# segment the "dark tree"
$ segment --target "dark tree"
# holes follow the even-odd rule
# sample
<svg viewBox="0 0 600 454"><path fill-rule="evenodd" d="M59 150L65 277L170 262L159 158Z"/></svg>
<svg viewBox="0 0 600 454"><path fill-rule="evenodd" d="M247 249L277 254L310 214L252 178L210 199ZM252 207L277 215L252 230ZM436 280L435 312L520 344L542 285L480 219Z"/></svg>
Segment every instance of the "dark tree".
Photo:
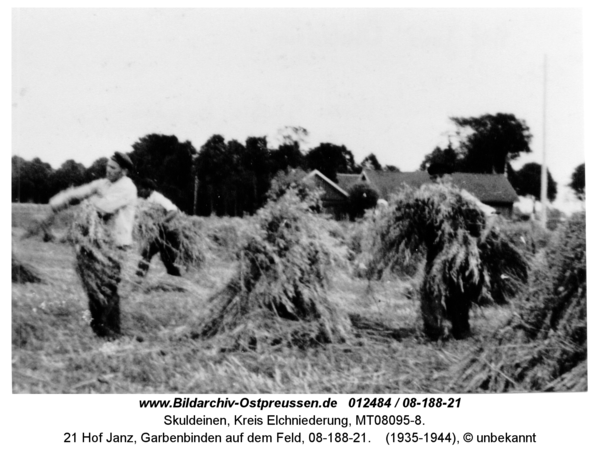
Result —
<svg viewBox="0 0 600 454"><path fill-rule="evenodd" d="M214 135L202 146L195 162L198 179L198 215L231 215L240 216L246 213L252 214L266 202L271 180L277 172L295 168L303 169L305 157L301 152L298 142L284 143L275 150L269 150L265 137L248 137L245 146L234 140L227 142L221 135Z"/></svg>
<svg viewBox="0 0 600 454"><path fill-rule="evenodd" d="M214 135L203 145L195 162L199 184L199 214L234 215L242 215L247 209L247 194L250 189L249 171L244 167L248 163L247 151L244 145L234 139L228 142L220 135Z"/></svg>
<svg viewBox="0 0 600 454"><path fill-rule="evenodd" d="M227 145L224 138L220 135L212 135L200 149L200 151L195 161L195 165L199 184L199 214L207 215L218 214L222 211L222 190L224 181L229 175L233 166L233 161L228 154Z"/></svg>
<svg viewBox="0 0 600 454"><path fill-rule="evenodd" d="M241 216L243 213L243 196L246 190L244 186L245 182L243 164L246 152L245 146L235 140L230 140L227 144L228 165L227 169L228 173L225 177L222 188L224 205L224 211L226 215Z"/></svg>
<svg viewBox="0 0 600 454"><path fill-rule="evenodd" d="M310 150L306 156L306 163L309 170L318 170L331 180L337 183L337 173L356 173L357 167L352 152L343 145L340 146L329 143L322 143Z"/></svg>
<svg viewBox="0 0 600 454"><path fill-rule="evenodd" d="M78 186L86 182L86 175L85 177L86 168L81 164L71 159L69 159L63 163L61 167L52 173L51 180L51 192L55 194L65 189Z"/></svg>
<svg viewBox="0 0 600 454"><path fill-rule="evenodd" d="M451 118L457 128L457 134L460 139L459 145L455 149L450 142L445 148L436 147L430 154L426 155L420 166L420 170L427 170L431 173L439 174L459 172L476 173L503 173L509 170L510 161L515 159L522 153L529 153L531 150L529 146L531 135L525 121L517 119L513 114L499 113L495 115L488 114L478 117L468 117L464 118L456 117Z"/></svg>
<svg viewBox="0 0 600 454"><path fill-rule="evenodd" d="M349 189L348 210L348 214L352 220L363 216L366 210L376 207L379 196L377 190L367 183L359 182L354 185Z"/></svg>
<svg viewBox="0 0 600 454"><path fill-rule="evenodd" d="M290 144L281 144L277 149L270 151L270 170L272 175L280 171L285 171L292 168L299 168L304 169L306 165L305 157L301 151L298 143Z"/></svg>
<svg viewBox="0 0 600 454"><path fill-rule="evenodd" d="M381 169L382 171L382 166L375 155L376 154L370 153L360 164L360 165L363 169L380 171Z"/></svg>
<svg viewBox="0 0 600 454"><path fill-rule="evenodd" d="M391 172L400 172L400 170L397 166L391 165L386 165L383 170Z"/></svg>
<svg viewBox="0 0 600 454"><path fill-rule="evenodd" d="M279 171L286 171L297 168L306 169L305 155L302 151L302 145L306 143L306 140L309 134L306 128L299 126L286 126L278 131L278 135L280 144L276 149L270 151L270 179Z"/></svg>
<svg viewBox="0 0 600 454"><path fill-rule="evenodd" d="M532 136L525 121L517 119L513 114L498 113L494 115L488 114L477 117L452 117L451 119L459 129L458 134L462 139L458 150L459 156L459 165L457 170L464 172L479 173L504 173L508 162L515 159L522 153L527 153L531 152L529 145Z"/></svg>
<svg viewBox="0 0 600 454"><path fill-rule="evenodd" d="M85 181L88 182L101 178L105 178L106 174L106 167L108 159L106 157L102 157L93 162L85 171Z"/></svg>
<svg viewBox="0 0 600 454"><path fill-rule="evenodd" d="M575 192L576 196L579 200L585 200L585 163L576 167L571 177L571 181L569 185L573 190Z"/></svg>
<svg viewBox="0 0 600 454"><path fill-rule="evenodd" d="M13 202L47 203L50 197L54 194L52 191L52 178L53 170L50 164L43 162L38 158L28 161L18 156L12 156L12 192L11 197Z"/></svg>
<svg viewBox="0 0 600 454"><path fill-rule="evenodd" d="M11 198L12 202L18 203L26 200L24 190L24 182L23 180L25 176L24 174L27 166L27 161L23 158L19 156L13 155L11 160L12 168L12 177Z"/></svg>
<svg viewBox="0 0 600 454"><path fill-rule="evenodd" d="M427 170L435 174L450 174L456 172L458 167L458 159L459 159L457 151L453 148L451 144L447 144L449 145L443 149L437 146L430 154L426 155L420 166L420 170L424 171Z"/></svg>
<svg viewBox="0 0 600 454"><path fill-rule="evenodd" d="M541 165L537 163L529 163L524 165L521 169L515 172L514 181L512 183L517 193L522 196L533 196L537 201L541 200ZM557 190L557 184L548 170L547 169L548 183L547 194L548 200L552 201L556 198Z"/></svg>
<svg viewBox="0 0 600 454"><path fill-rule="evenodd" d="M249 137L246 141L246 152L242 160L243 176L247 190L245 191L246 201L244 205L244 211L253 214L266 200L266 194L270 187L271 173L270 153L267 145L267 141L266 137Z"/></svg>
<svg viewBox="0 0 600 454"><path fill-rule="evenodd" d="M182 210L190 214L193 209L194 187L194 180L193 161L196 151L189 141L179 142L176 136L169 136L157 134L149 134L132 145L133 151L130 155L135 167L134 180L149 178L157 183L158 191L174 202Z"/></svg>

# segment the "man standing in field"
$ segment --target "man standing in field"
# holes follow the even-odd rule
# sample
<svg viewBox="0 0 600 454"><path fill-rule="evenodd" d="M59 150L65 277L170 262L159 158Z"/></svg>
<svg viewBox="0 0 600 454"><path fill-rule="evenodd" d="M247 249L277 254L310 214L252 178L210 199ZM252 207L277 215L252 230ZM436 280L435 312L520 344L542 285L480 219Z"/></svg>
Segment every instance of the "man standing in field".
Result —
<svg viewBox="0 0 600 454"><path fill-rule="evenodd" d="M142 254L142 259L138 266L137 276L142 279L147 274L152 258L159 252L162 261L169 275L181 277L181 270L175 263L180 245L180 239L179 234L176 229L171 228L170 223L180 212L177 206L167 198L156 190L156 184L151 179L145 179L139 185L139 195L149 203L151 207L160 210L162 218L158 223L157 227L157 233L154 237L149 239L147 243L143 245Z"/></svg>
<svg viewBox="0 0 600 454"><path fill-rule="evenodd" d="M94 211L83 236L86 241L76 245L76 270L87 293L91 317L91 327L98 336L112 339L121 335L120 320L120 302L118 288L121 278L121 267L125 257L125 252L133 242L132 236L137 198L137 188L127 174L133 170L133 165L127 154L117 152L108 160L106 168L106 178L96 180L88 184L65 190L53 197L49 203L54 213L87 200ZM92 228L97 222L103 232L98 233Z"/></svg>

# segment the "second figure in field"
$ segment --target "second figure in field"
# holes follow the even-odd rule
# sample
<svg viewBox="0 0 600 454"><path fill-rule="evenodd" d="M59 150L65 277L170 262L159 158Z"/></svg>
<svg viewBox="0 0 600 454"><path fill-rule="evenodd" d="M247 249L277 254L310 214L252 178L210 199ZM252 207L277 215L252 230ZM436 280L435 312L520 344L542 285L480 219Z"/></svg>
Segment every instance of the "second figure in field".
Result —
<svg viewBox="0 0 600 454"><path fill-rule="evenodd" d="M179 234L176 229L170 227L171 222L181 213L176 205L166 197L156 190L156 184L151 179L145 179L138 186L138 192L140 197L157 209L161 210L162 219L159 219L157 227L158 231L156 236L142 246L142 260L138 263L137 276L141 278L145 277L148 271L152 259L158 252L169 276L182 276L180 267L175 263L177 259L178 251L180 247L180 239Z"/></svg>

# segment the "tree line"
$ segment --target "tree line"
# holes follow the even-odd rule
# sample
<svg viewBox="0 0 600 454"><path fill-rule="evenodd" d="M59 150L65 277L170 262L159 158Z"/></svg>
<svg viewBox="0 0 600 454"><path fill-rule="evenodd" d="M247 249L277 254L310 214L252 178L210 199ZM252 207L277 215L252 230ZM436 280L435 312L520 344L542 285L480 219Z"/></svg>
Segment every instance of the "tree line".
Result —
<svg viewBox="0 0 600 454"><path fill-rule="evenodd" d="M53 169L51 165L38 158L29 161L13 154L12 159L12 202L46 203L55 194L71 186L76 186L104 177L107 158L100 158L87 168L83 165L71 159L67 160L57 169Z"/></svg>
<svg viewBox="0 0 600 454"><path fill-rule="evenodd" d="M265 137L248 137L244 143L234 140L227 140L221 135L212 135L198 150L188 141L182 142L174 135L148 134L134 143L130 155L136 169L132 177L135 182L148 178L154 180L158 190L189 214L240 216L253 213L265 203L272 179L279 173L292 169L307 171L317 169L336 183L338 173L359 173L364 169L400 171L397 167L380 163L375 154L371 154L358 164L352 152L343 145L321 143L305 152L300 148L309 133L302 127L285 127L279 145L272 148ZM437 147L423 158L420 169L439 174L459 172L476 173L504 173L519 195L531 196L540 200L541 165L534 163L527 164L516 172L510 163L522 154L532 152L529 145L532 136L526 123L511 114L498 113L494 115L487 114L477 117L451 118L456 130L454 135L456 139L443 148ZM12 156L12 202L47 203L50 197L64 189L104 177L107 158L99 158L88 168L70 158L56 170L38 158L28 161L18 156ZM575 169L570 186L581 200L585 197L585 172L583 164ZM557 184L548 170L548 198L552 201L556 197Z"/></svg>
<svg viewBox="0 0 600 454"><path fill-rule="evenodd" d="M322 143L306 152L301 150L301 144L308 132L303 128L289 127L278 147L270 147L266 137L248 137L244 143L234 140L226 140L222 135L213 135L198 150L188 141L182 142L174 135L149 134L135 142L129 155L134 163L135 171L131 176L135 183L148 178L156 183L158 190L188 214L241 216L245 214L252 214L265 203L273 179L278 173L293 169L306 171L317 169L336 183L338 173L359 173L365 168L380 170L400 170L393 166L382 166L375 155L371 153L358 165L352 152L343 145ZM65 162L56 170L38 158L29 161L17 156L12 156L12 202L46 203L53 195L67 188L90 182L105 175L106 158L97 159L89 168L71 159Z"/></svg>

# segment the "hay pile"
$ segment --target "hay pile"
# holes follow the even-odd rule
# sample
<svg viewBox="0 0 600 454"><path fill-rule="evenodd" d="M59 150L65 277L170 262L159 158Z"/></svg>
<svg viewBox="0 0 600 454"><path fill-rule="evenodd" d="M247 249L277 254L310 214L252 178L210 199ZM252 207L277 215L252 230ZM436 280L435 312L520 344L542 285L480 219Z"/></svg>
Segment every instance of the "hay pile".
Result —
<svg viewBox="0 0 600 454"><path fill-rule="evenodd" d="M217 256L225 258L229 260L235 260L237 252L241 245L241 239L246 228L246 222L240 218L220 218L212 216L206 220L206 237L208 241L208 246L210 251Z"/></svg>
<svg viewBox="0 0 600 454"><path fill-rule="evenodd" d="M523 292L524 286L528 279L529 260L532 256L523 251L513 237L507 235L508 222L496 217L492 222L487 225L478 241L478 247L483 268L483 276L484 280L483 293L478 301L479 305L491 304L506 305L515 297Z"/></svg>
<svg viewBox="0 0 600 454"><path fill-rule="evenodd" d="M14 253L11 260L12 266L12 282L21 284L26 283L39 283L43 282L40 273L36 268L31 265L24 263L15 257Z"/></svg>
<svg viewBox="0 0 600 454"><path fill-rule="evenodd" d="M169 248L173 248L173 244L167 241L167 231L178 240L174 250L176 258L175 263L187 270L194 269L201 269L207 259L207 248L202 221L198 218L179 213L171 220L163 222L167 213L165 209L159 205L145 200L139 200L136 216L135 237L139 244L141 251L151 243L158 242Z"/></svg>
<svg viewBox="0 0 600 454"><path fill-rule="evenodd" d="M280 344L304 347L317 344L343 341L349 331L349 321L328 298L327 294L329 269L332 264L327 248L320 239L316 221L306 202L302 202L294 191L289 191L277 201L270 202L257 213L258 228L244 241L238 253L238 266L235 274L225 287L210 298L211 309L208 318L199 326L199 335L205 338L214 338L219 346L225 349L249 349L262 348Z"/></svg>
<svg viewBox="0 0 600 454"><path fill-rule="evenodd" d="M121 333L120 310L120 301L118 293L118 287L121 280L121 265L124 259L124 251L116 248L112 237L106 228L102 218L93 205L85 200L74 212L74 218L70 229L67 234L69 241L74 246L76 259L75 268L76 273L80 279L88 298L88 305L91 317L90 326L96 335L110 339L117 338Z"/></svg>
<svg viewBox="0 0 600 454"><path fill-rule="evenodd" d="M586 299L587 295L586 270L585 213L575 215L563 226L545 252L538 260L533 271L528 295L518 312L508 324L500 330L488 344L477 349L458 367L457 376L451 388L469 392L485 391L492 392L517 391L587 391L587 322Z"/></svg>
<svg viewBox="0 0 600 454"><path fill-rule="evenodd" d="M406 187L393 198L392 205L375 218L372 261L367 265L368 275L379 279L385 270L403 269L408 264L415 263L415 257L423 256L425 263L424 274L420 289L422 314L425 333L430 337L436 339L447 334L444 318L451 323L451 333L456 338L466 337L470 334L469 312L473 304L479 304L488 294L502 301L516 293L514 282L523 281L527 275L527 260L502 233L498 225L487 225L485 216L474 197L450 184L430 184L417 189Z"/></svg>
<svg viewBox="0 0 600 454"><path fill-rule="evenodd" d="M387 273L403 278L413 278L423 268L424 258L424 251L421 247L411 251L406 248L404 244L400 244L394 254L386 254L386 260L381 260L383 248L387 247L382 244L382 240L388 235L380 230L382 225L388 225L391 207L386 207L375 210L368 210L360 221L353 223L347 240L349 252L348 257L354 265L354 274L358 277L362 277L371 280L382 280Z"/></svg>
<svg viewBox="0 0 600 454"><path fill-rule="evenodd" d="M51 229L52 224L54 223L58 214L50 212L41 219L35 219L30 223L26 229L25 233L22 235L21 239L27 239L38 236L41 236L44 242L49 242L54 240L55 236Z"/></svg>
<svg viewBox="0 0 600 454"><path fill-rule="evenodd" d="M105 306L109 305L106 296L106 286L118 286L120 270L119 257L116 257L111 237L95 208L89 202L83 202L74 212L74 218L67 235L68 241L74 246L76 259L75 270L87 294L92 295Z"/></svg>

